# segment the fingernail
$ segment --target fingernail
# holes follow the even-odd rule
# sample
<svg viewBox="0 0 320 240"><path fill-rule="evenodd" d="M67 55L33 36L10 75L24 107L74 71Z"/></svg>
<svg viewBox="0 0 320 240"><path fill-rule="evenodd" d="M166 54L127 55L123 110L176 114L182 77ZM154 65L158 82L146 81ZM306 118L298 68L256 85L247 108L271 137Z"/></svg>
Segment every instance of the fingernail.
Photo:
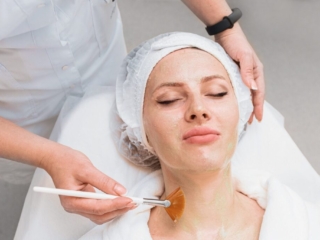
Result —
<svg viewBox="0 0 320 240"><path fill-rule="evenodd" d="M121 195L125 195L127 191L124 187L120 185L116 185L114 188L114 190L117 194Z"/></svg>
<svg viewBox="0 0 320 240"><path fill-rule="evenodd" d="M126 207L129 208L135 208L137 205L135 203L131 202L127 204Z"/></svg>
<svg viewBox="0 0 320 240"><path fill-rule="evenodd" d="M136 208L137 208L138 205L136 205L130 208L130 210L132 210Z"/></svg>
<svg viewBox="0 0 320 240"><path fill-rule="evenodd" d="M251 84L251 89L256 91L257 89L258 91L258 88L254 80Z"/></svg>

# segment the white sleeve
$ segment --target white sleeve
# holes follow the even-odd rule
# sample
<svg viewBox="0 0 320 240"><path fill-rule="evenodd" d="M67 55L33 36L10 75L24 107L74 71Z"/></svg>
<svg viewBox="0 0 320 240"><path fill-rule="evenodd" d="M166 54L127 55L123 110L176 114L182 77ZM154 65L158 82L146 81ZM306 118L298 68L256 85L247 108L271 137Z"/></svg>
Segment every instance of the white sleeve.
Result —
<svg viewBox="0 0 320 240"><path fill-rule="evenodd" d="M0 40L18 35L27 32L41 28L50 24L56 20L53 4L51 0L0 0Z"/></svg>

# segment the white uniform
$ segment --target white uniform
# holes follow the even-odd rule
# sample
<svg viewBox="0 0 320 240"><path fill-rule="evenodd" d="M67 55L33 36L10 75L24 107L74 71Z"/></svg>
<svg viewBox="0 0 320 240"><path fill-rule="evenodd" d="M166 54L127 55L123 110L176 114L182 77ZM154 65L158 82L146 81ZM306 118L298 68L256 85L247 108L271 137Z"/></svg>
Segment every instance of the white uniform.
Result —
<svg viewBox="0 0 320 240"><path fill-rule="evenodd" d="M0 0L0 116L17 124L32 132L45 137L49 137L56 119L68 95L82 96L88 87L102 85L114 85L118 69L126 53L119 10L115 1L106 0ZM0 158L0 239L8 239L12 238L18 221L24 198L33 174L33 168L25 165L6 160Z"/></svg>

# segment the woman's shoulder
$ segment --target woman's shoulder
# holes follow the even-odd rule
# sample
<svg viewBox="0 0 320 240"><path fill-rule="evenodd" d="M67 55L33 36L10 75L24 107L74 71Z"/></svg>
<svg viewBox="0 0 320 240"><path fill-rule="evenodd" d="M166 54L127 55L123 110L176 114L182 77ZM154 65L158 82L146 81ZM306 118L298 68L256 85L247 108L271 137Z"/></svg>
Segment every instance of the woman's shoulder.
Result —
<svg viewBox="0 0 320 240"><path fill-rule="evenodd" d="M241 229L243 229L243 231L237 231L242 235L237 235L237 239L259 239L259 237L261 226L263 220L265 209L260 206L256 200L249 197L243 193L237 191L236 193L239 200L240 206L237 207L241 210L239 211L237 222L241 225Z"/></svg>
<svg viewBox="0 0 320 240"><path fill-rule="evenodd" d="M254 200L258 203L261 208L265 209L261 226L260 237L264 237L266 239L320 239L320 205L312 204L304 200L294 191L267 172L244 169L239 169L239 168L234 171L235 183L237 190Z"/></svg>

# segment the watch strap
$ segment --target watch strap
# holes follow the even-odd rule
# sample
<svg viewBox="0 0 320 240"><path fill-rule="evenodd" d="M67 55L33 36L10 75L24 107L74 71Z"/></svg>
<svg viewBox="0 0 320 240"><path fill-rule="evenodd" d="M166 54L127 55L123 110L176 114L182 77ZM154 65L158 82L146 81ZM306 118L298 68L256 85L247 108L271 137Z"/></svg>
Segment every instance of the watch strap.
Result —
<svg viewBox="0 0 320 240"><path fill-rule="evenodd" d="M239 8L234 8L233 10L232 8L232 12L229 16L225 16L221 21L211 26L207 26L206 29L209 35L214 35L223 32L224 30L232 28L237 21L241 18L242 14L242 13Z"/></svg>

